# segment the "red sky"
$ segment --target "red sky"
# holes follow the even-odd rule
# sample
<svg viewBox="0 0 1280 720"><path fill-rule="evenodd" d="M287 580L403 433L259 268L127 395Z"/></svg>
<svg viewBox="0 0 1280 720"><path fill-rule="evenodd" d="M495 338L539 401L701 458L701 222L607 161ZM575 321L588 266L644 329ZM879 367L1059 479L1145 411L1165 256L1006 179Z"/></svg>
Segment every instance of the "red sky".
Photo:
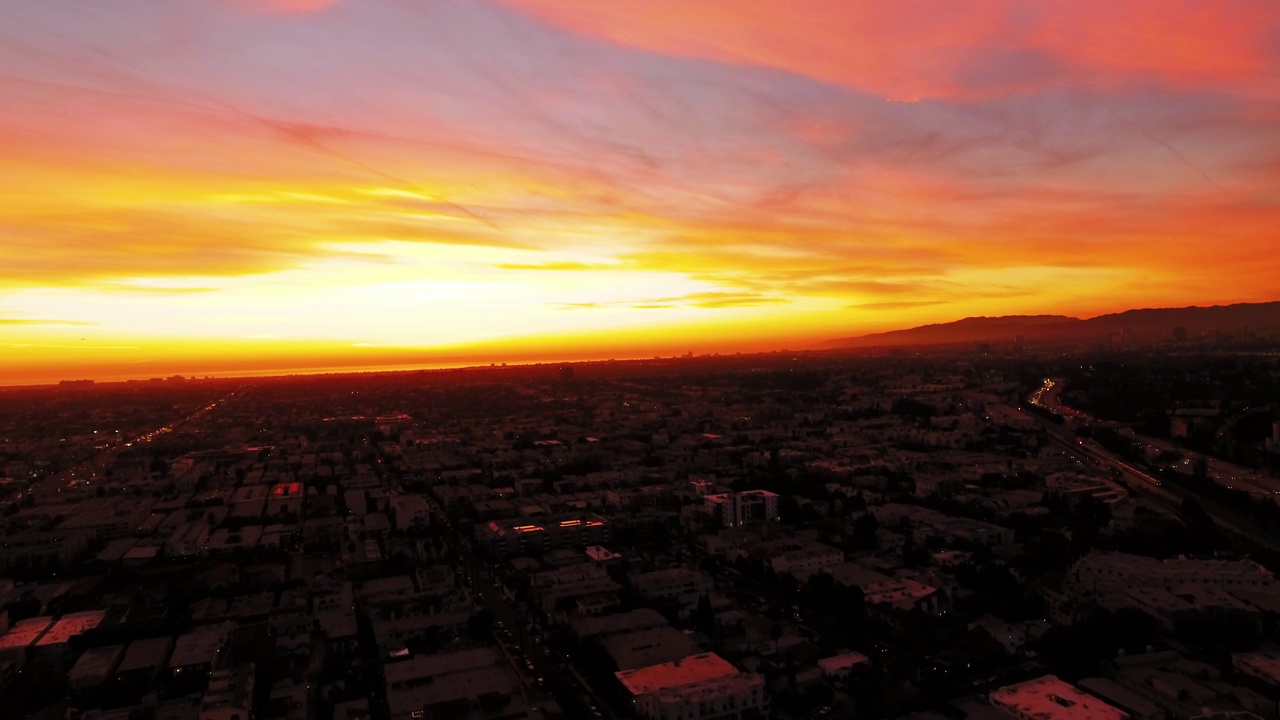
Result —
<svg viewBox="0 0 1280 720"><path fill-rule="evenodd" d="M1087 1L857 2L527 0L442 2L285 0L118 4L13 0L0 16L0 384L381 363L638 355L796 347L828 338L978 315L1051 312L1085 316L1136 307L1274 300L1280 258L1280 3Z"/></svg>

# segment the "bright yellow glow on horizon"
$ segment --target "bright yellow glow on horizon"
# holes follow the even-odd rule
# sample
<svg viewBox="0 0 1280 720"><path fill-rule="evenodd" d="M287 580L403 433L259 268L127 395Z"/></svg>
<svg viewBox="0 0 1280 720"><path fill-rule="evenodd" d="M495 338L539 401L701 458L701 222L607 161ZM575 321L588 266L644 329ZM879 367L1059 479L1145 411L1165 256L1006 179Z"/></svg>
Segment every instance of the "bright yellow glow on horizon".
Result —
<svg viewBox="0 0 1280 720"><path fill-rule="evenodd" d="M960 4L954 8L824 0L803 13L763 0L635 7L576 0L449 2L410 6L280 0L66 11L38 0L17 0L0 37L0 350L0 385L56 380L524 360L621 357L797 348L832 338L979 315L1057 313L1084 316L1139 307L1274 300L1280 265L1274 228L1280 227L1280 87L1272 81L1280 6L1168 8L1156 17L1141 1ZM1132 33L1108 31L1127 17ZM1017 37L1003 30L1017 13Z"/></svg>

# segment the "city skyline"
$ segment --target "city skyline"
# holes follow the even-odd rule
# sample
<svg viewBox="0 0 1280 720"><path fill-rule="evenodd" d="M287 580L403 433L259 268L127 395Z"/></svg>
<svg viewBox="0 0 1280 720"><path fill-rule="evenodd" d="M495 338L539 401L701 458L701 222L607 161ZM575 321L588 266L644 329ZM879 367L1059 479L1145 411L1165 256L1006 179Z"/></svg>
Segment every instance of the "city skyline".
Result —
<svg viewBox="0 0 1280 720"><path fill-rule="evenodd" d="M769 350L971 316L1048 313L1087 317L1126 309L1275 301L1275 227L1280 226L1279 50L1280 10L1268 3L1044 3L928 4L814 3L800 11L769 2L630 5L544 0L422 3L245 0L111 9L95 3L14 2L0 12L0 81L9 111L0 117L0 265L0 374L8 385L76 377L113 378L498 360L526 361Z"/></svg>

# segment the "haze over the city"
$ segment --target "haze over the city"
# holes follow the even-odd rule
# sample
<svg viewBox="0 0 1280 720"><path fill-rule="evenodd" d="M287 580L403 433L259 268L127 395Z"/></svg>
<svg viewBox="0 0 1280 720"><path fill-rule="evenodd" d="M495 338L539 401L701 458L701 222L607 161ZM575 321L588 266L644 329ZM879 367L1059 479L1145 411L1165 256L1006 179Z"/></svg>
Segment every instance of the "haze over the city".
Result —
<svg viewBox="0 0 1280 720"><path fill-rule="evenodd" d="M1083 318L1137 308L1275 301L1280 267L1280 6L1270 2L743 2L526 0L418 2L297 0L119 4L12 0L0 14L0 384L316 368L768 350L979 315L1062 314Z"/></svg>

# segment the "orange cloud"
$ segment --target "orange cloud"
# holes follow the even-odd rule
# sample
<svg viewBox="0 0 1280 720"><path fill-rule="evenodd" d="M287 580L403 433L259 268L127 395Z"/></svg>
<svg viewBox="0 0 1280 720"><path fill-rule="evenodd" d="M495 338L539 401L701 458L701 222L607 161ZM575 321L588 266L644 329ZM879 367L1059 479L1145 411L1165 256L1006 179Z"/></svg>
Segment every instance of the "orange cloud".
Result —
<svg viewBox="0 0 1280 720"><path fill-rule="evenodd" d="M800 6L766 0L727 0L690 3L679 0L657 0L640 5L612 0L504 0L510 4L573 31L664 54L770 67L876 94L894 101L914 101L927 97L970 97L1023 92L1062 82L1109 85L1119 80L1157 81L1208 86L1218 83L1239 83L1268 92L1268 68L1275 66L1274 40L1280 19L1274 5L1254 2L1206 3L1172 0L1154 10L1146 0L1064 0L1032 4L1008 0L955 4L925 0L885 3L872 0L822 0Z"/></svg>
<svg viewBox="0 0 1280 720"><path fill-rule="evenodd" d="M55 377L77 367L116 374L399 362L448 362L484 354L511 359L687 351L687 346L763 348L977 314L1109 312L1131 306L1273 299L1280 143L1274 78L1278 10L1271 4L1092 2L1018 3L816 2L801 10L776 2L513 2L140 4L123 13L90 4L72 17L39 0L15 0L0 52L0 268L0 372Z"/></svg>

